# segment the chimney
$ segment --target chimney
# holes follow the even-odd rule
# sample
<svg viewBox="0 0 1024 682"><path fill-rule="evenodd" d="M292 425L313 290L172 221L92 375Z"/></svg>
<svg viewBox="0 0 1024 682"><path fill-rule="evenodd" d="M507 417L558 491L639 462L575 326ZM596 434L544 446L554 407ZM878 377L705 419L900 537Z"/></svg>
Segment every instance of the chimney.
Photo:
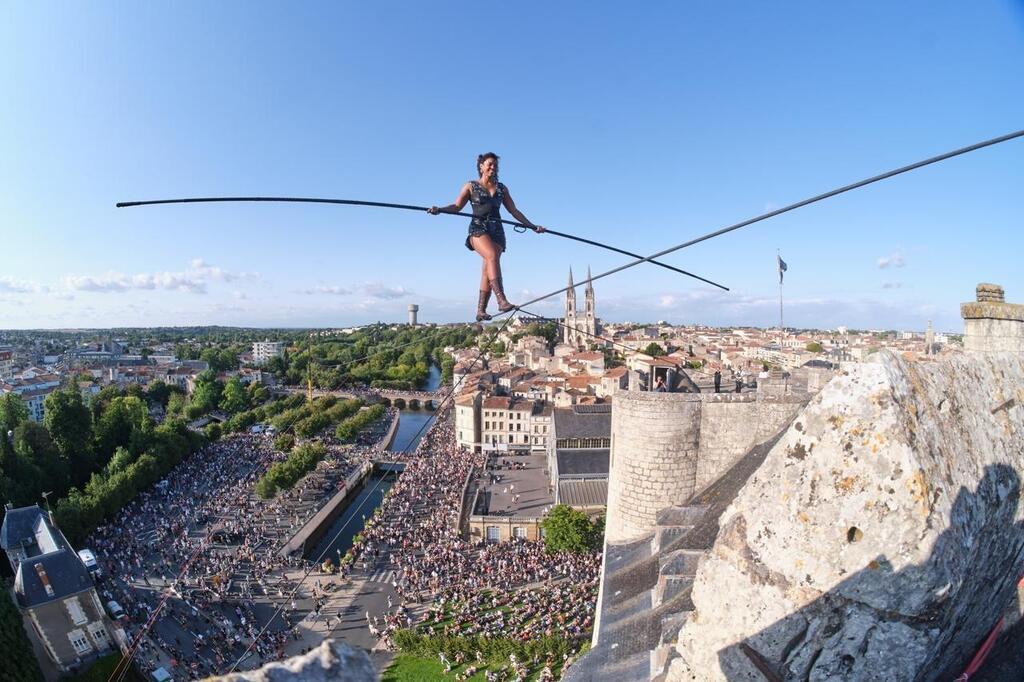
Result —
<svg viewBox="0 0 1024 682"><path fill-rule="evenodd" d="M995 352L1008 352L1024 356L1024 305L1018 304L1006 303L1004 291L1000 285L983 283L976 287L976 301L961 304L961 313L965 326L964 338L963 342L965 351L974 353Z"/></svg>
<svg viewBox="0 0 1024 682"><path fill-rule="evenodd" d="M54 596L55 592L46 573L45 569L41 563L35 563L34 568L48 596Z"/></svg>

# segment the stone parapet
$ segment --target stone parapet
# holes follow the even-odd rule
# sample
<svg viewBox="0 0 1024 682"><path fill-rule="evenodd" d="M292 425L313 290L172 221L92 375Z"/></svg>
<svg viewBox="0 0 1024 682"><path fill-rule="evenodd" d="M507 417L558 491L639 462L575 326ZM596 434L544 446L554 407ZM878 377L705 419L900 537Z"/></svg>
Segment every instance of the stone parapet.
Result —
<svg viewBox="0 0 1024 682"><path fill-rule="evenodd" d="M961 304L961 316L966 320L1000 320L1018 322L1024 322L1024 304L984 302L970 302Z"/></svg>

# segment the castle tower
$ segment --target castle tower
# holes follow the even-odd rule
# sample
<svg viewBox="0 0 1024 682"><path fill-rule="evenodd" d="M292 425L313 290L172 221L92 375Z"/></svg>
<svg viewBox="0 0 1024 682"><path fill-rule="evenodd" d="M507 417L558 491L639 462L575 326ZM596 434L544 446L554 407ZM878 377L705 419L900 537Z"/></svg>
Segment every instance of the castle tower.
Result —
<svg viewBox="0 0 1024 682"><path fill-rule="evenodd" d="M591 278L591 271L588 265L587 276L587 284L585 292L585 327L586 333L590 335L583 340L585 344L592 342L597 333L595 305L595 295Z"/></svg>
<svg viewBox="0 0 1024 682"><path fill-rule="evenodd" d="M695 492L697 481L699 438L701 427L701 395L692 393L663 393L632 391L616 391L613 402L606 538L607 542L614 543L632 541L652 532L655 528L657 512L667 507L684 502Z"/></svg>

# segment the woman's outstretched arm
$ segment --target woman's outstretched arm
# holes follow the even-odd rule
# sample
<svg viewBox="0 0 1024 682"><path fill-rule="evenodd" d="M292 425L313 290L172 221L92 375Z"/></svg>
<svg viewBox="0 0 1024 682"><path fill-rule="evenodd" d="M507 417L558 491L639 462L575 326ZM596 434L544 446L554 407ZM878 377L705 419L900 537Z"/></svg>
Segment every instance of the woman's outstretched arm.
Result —
<svg viewBox="0 0 1024 682"><path fill-rule="evenodd" d="M471 190L471 185L467 182L462 188L457 198L454 203L442 207L432 206L427 209L428 213L435 215L439 213L457 213L465 206L469 199Z"/></svg>
<svg viewBox="0 0 1024 682"><path fill-rule="evenodd" d="M505 186L503 205L514 218L518 221L540 233L545 231L544 227L533 223L517 208L507 188Z"/></svg>

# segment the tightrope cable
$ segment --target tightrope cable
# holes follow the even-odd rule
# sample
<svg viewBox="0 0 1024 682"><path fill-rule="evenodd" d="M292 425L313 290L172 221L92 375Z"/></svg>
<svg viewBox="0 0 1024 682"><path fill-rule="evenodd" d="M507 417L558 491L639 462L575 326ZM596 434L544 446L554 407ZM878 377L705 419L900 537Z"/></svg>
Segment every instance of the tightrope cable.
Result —
<svg viewBox="0 0 1024 682"><path fill-rule="evenodd" d="M709 233L623 265L575 283L570 287L564 287L526 302L521 306L527 306L568 291L569 289L584 285L676 251L817 202L905 173L958 156L1024 136L1024 129L967 146L873 176L814 196Z"/></svg>
<svg viewBox="0 0 1024 682"><path fill-rule="evenodd" d="M291 197L253 197L206 197L120 202L116 204L116 208L185 203L262 202L285 203L315 203L360 206L420 211L427 211L428 207L394 203L346 199ZM591 245L634 258L639 258L658 266L690 277L727 291L727 287L679 268L625 250L600 242L545 228L545 233ZM501 218L500 223L511 225L519 231L531 230L537 232L536 226ZM473 213L447 211L443 211L439 213L473 218Z"/></svg>

